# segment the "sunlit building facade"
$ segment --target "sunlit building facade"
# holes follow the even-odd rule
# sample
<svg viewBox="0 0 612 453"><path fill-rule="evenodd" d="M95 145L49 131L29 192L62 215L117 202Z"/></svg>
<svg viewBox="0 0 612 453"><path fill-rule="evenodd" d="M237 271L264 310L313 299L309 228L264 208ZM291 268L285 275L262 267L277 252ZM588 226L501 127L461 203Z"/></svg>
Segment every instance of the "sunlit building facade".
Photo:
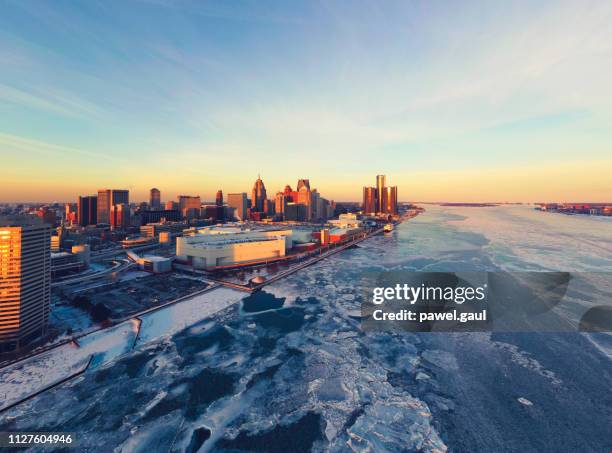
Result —
<svg viewBox="0 0 612 453"><path fill-rule="evenodd" d="M266 189L264 183L258 175L258 178L255 182L252 191L252 212L264 212L264 205L267 198Z"/></svg>
<svg viewBox="0 0 612 453"><path fill-rule="evenodd" d="M8 352L17 350L46 335L49 317L51 265L50 260L50 247L51 227L44 223L36 223L26 218L0 218L0 352Z"/></svg>
<svg viewBox="0 0 612 453"><path fill-rule="evenodd" d="M125 204L114 204L111 206L110 217L110 224L112 229L127 230L130 225L130 209L129 205Z"/></svg>
<svg viewBox="0 0 612 453"><path fill-rule="evenodd" d="M291 230L243 230L236 228L218 228L212 227L195 231L191 234L178 237L176 243L176 255L179 261L188 263L197 269L213 269L217 267L252 264L261 261L278 259L284 257L287 249L293 246Z"/></svg>
<svg viewBox="0 0 612 453"><path fill-rule="evenodd" d="M376 188L372 187L363 187L363 210L364 214L372 215L376 213L377 200L376 193Z"/></svg>
<svg viewBox="0 0 612 453"><path fill-rule="evenodd" d="M232 193L227 195L227 200L228 206L234 208L234 216L239 220L246 220L247 216L247 197L246 193Z"/></svg>
<svg viewBox="0 0 612 453"><path fill-rule="evenodd" d="M386 181L385 175L377 175L376 182L376 187L363 187L363 200L362 209L364 214L371 215L398 215L397 186L388 187L385 185Z"/></svg>
<svg viewBox="0 0 612 453"><path fill-rule="evenodd" d="M200 214L201 202L200 196L179 195L178 199L179 209L182 217L187 219L191 219L198 218Z"/></svg>
<svg viewBox="0 0 612 453"><path fill-rule="evenodd" d="M376 180L377 207L376 212L379 213L384 213L386 209L385 204L384 192L385 184L385 175L377 175Z"/></svg>
<svg viewBox="0 0 612 453"><path fill-rule="evenodd" d="M129 204L129 190L107 189L98 189L97 206L97 211L98 223L110 224L110 218L111 206L119 204Z"/></svg>
<svg viewBox="0 0 612 453"><path fill-rule="evenodd" d="M384 214L397 215L398 213L397 190L397 186L390 187L385 187L383 192L384 196Z"/></svg>

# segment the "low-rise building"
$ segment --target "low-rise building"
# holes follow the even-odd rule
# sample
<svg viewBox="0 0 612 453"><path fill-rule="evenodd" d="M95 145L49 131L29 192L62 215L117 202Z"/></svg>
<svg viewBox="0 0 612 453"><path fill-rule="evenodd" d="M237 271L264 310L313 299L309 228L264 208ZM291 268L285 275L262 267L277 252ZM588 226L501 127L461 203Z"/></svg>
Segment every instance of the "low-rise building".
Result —
<svg viewBox="0 0 612 453"><path fill-rule="evenodd" d="M337 228L344 229L361 228L363 225L363 221L359 220L356 214L349 213L347 214L341 214L337 220L330 220L327 222Z"/></svg>
<svg viewBox="0 0 612 453"><path fill-rule="evenodd" d="M176 251L177 259L190 264L197 269L211 269L222 266L246 264L269 260L274 260L285 256L286 250L292 247L292 230L271 229L267 230L253 230L236 228L213 227L197 230L190 235L177 238Z"/></svg>
<svg viewBox="0 0 612 453"><path fill-rule="evenodd" d="M330 243L335 243L353 239L354 238L363 232L363 228L333 228L329 233L329 239Z"/></svg>
<svg viewBox="0 0 612 453"><path fill-rule="evenodd" d="M138 259L138 263L141 269L147 272L155 273L155 274L171 272L172 270L172 258L150 255L145 255Z"/></svg>

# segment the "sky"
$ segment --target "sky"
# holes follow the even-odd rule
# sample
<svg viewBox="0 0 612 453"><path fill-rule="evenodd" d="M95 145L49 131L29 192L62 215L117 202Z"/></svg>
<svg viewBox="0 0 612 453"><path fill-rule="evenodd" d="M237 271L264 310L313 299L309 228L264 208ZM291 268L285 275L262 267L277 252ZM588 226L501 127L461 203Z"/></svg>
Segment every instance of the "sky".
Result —
<svg viewBox="0 0 612 453"><path fill-rule="evenodd" d="M164 201L182 193L213 199L216 191L249 193L259 173L270 195L304 177L325 197L339 201L359 201L363 185L375 185L375 174L386 174L390 184L397 185L401 201L612 201L612 1L358 1L113 1L66 1L2 0L0 4L0 201L72 201L103 188L130 188L132 200L145 200L150 187L159 187Z"/></svg>

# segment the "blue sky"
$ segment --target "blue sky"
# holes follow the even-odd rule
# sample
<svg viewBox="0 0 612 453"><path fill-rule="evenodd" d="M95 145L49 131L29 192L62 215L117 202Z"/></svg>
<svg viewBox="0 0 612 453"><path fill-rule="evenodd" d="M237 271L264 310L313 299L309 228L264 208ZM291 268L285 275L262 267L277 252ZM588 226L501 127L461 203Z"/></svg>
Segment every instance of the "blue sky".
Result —
<svg viewBox="0 0 612 453"><path fill-rule="evenodd" d="M248 191L259 172L271 193L308 176L324 195L339 200L359 200L362 185L372 184L376 173L384 173L399 187L401 200L603 200L612 198L612 83L612 2L527 2L355 1L309 2L29 1L6 0L0 3L0 150L3 163L0 200L70 200L104 187L129 187L137 200L152 186L160 187L164 200L185 192L211 198L219 187L226 192Z"/></svg>

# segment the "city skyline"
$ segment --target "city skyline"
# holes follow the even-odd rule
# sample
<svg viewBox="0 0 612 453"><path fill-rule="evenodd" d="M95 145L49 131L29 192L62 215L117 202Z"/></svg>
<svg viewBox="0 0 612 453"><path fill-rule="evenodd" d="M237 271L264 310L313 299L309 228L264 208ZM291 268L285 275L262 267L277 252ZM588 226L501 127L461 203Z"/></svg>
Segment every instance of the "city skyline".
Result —
<svg viewBox="0 0 612 453"><path fill-rule="evenodd" d="M336 201L358 201L371 173L384 173L401 188L399 201L560 201L608 201L612 196L609 143L612 133L612 93L606 76L612 69L612 7L609 3L527 2L520 8L505 4L465 2L444 6L422 2L329 4L311 2L269 5L184 2L172 5L163 2L52 4L34 1L5 3L0 18L0 149L3 155L0 202L30 202L75 201L77 194L92 194L101 187L129 188L134 200L147 200L150 187L160 187L167 200L187 192L211 201L220 187L225 193L250 192L253 176L260 172L270 192L283 189L287 175L316 179L320 190Z"/></svg>

